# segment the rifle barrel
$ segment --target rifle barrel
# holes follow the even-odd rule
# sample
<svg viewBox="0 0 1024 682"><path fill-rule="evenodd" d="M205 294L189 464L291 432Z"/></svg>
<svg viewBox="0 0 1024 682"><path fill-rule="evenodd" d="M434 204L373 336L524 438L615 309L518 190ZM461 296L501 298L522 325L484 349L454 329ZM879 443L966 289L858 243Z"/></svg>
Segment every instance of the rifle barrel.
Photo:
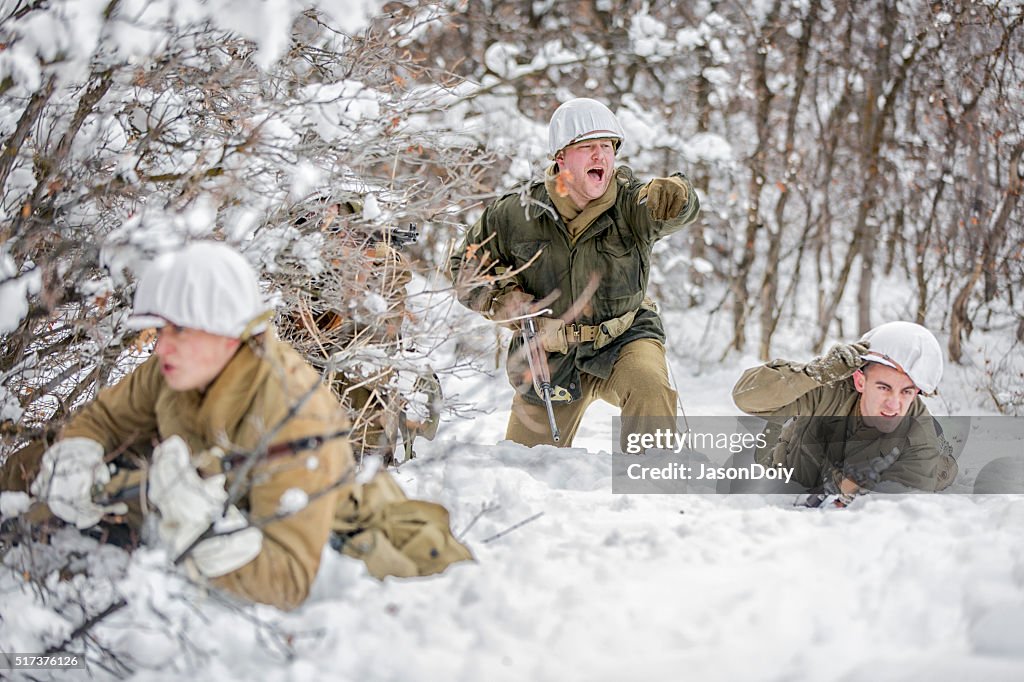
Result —
<svg viewBox="0 0 1024 682"><path fill-rule="evenodd" d="M543 400L547 414L553 442L560 443L560 433L555 420L552 401L553 390L551 386L550 373L547 363L545 352L541 346L535 322L532 318L525 318L523 326L523 335L529 365L535 390Z"/></svg>

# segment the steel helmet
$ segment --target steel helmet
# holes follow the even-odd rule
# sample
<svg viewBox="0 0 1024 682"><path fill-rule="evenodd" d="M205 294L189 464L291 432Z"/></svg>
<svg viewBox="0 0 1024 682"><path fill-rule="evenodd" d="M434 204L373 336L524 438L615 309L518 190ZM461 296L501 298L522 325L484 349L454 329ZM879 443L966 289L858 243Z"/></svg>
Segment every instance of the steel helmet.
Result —
<svg viewBox="0 0 1024 682"><path fill-rule="evenodd" d="M592 139L616 139L616 150L624 138L623 130L618 120L608 107L594 99L586 98L575 98L560 105L552 115L549 125L549 153L552 158L560 151L571 144Z"/></svg>
<svg viewBox="0 0 1024 682"><path fill-rule="evenodd" d="M892 367L907 374L921 392L927 395L934 393L943 374L943 357L940 345L934 335L924 327L914 323L902 321L894 321L877 326L863 335L861 341L867 343L869 349L861 358L867 361Z"/></svg>
<svg viewBox="0 0 1024 682"><path fill-rule="evenodd" d="M264 330L270 313L261 295L256 271L239 252L224 243L198 240L176 251L163 254L151 263L142 274L135 293L132 316L128 320L129 326L135 328L161 327L168 324L197 329L214 334L235 338L246 338Z"/></svg>

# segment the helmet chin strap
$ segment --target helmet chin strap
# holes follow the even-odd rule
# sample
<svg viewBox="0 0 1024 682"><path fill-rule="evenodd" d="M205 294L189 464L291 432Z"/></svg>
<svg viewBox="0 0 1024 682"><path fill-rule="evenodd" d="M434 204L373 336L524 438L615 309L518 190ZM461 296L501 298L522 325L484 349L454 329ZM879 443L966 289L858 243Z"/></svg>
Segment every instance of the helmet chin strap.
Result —
<svg viewBox="0 0 1024 682"><path fill-rule="evenodd" d="M910 377L909 373L896 361L889 356L879 352L871 350L868 350L864 355L879 357L892 365L896 369Z"/></svg>
<svg viewBox="0 0 1024 682"><path fill-rule="evenodd" d="M874 356L884 360L893 367L907 376L913 381L913 377L905 370L901 364L886 354L873 350L869 350L863 355L868 356ZM935 395L935 391L929 393L920 389L915 382L915 387L917 387L921 394L929 397Z"/></svg>

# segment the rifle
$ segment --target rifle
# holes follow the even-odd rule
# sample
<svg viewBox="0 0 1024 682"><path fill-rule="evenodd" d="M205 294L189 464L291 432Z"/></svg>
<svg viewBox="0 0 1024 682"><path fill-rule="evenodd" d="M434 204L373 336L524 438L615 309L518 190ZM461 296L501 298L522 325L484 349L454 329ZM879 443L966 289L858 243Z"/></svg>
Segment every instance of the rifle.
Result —
<svg viewBox="0 0 1024 682"><path fill-rule="evenodd" d="M254 452L236 450L226 453L220 458L224 473L230 472L245 463L251 457L261 457L261 459L271 459L284 455L293 455L304 451L317 449L327 442L351 434L351 429L347 428L329 433L303 437L269 446L262 456ZM93 491L94 501L105 505L118 502L129 502L137 500L141 497L142 479L144 478L142 470L124 470L124 478L112 478L111 482Z"/></svg>
<svg viewBox="0 0 1024 682"><path fill-rule="evenodd" d="M396 227L385 228L373 231L370 236L370 241L377 243L384 243L398 250L404 249L405 247L418 241L419 235L417 224L411 223L406 228Z"/></svg>
<svg viewBox="0 0 1024 682"><path fill-rule="evenodd" d="M825 458L822 463L822 484L820 492L811 492L801 505L814 508L821 506L830 497L834 498L832 504L836 508L844 508L850 505L856 496L866 492L865 486L879 482L881 476L899 457L901 453L895 446L888 454L876 457L860 466L845 465L841 470ZM844 478L849 479L858 486L858 491L851 493L845 493L840 489Z"/></svg>
<svg viewBox="0 0 1024 682"><path fill-rule="evenodd" d="M523 326L523 336L527 351L527 357L535 391L543 399L553 440L556 444L560 442L560 433L555 420L552 402L553 389L551 383L550 372L545 351L544 351L536 328L536 324L533 318L525 318Z"/></svg>

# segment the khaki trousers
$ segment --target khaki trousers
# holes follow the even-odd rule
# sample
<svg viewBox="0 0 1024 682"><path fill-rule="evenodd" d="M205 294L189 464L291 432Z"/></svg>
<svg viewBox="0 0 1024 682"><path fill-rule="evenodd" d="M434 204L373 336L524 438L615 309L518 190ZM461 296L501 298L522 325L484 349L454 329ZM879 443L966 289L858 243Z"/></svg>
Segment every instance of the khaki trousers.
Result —
<svg viewBox="0 0 1024 682"><path fill-rule="evenodd" d="M599 399L621 408L622 426L619 446L625 452L625 435L629 432L652 432L657 429L675 429L677 395L669 380L663 343L653 339L641 339L624 345L607 380L585 374L581 375L581 399L572 402L554 405L555 420L560 432L560 447L570 447L584 415L590 404ZM554 444L550 431L545 406L528 404L517 392L513 400L505 438L523 445Z"/></svg>

